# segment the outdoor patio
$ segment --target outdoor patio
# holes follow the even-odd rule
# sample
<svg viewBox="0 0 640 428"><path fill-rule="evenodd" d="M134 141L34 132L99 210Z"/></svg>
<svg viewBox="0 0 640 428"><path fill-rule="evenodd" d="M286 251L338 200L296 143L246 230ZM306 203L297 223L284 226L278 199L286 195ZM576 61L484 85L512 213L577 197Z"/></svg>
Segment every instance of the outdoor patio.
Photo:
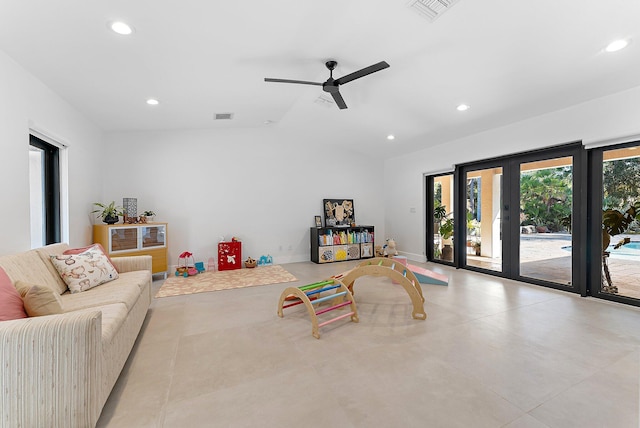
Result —
<svg viewBox="0 0 640 428"><path fill-rule="evenodd" d="M526 277L540 279L560 284L570 284L571 278L571 257L570 253L571 239L570 235L564 234L544 233L546 234L524 234L520 236L521 248L521 257L520 274ZM619 295L640 299L640 259L632 256L619 257L612 254L608 262L613 285L617 286ZM474 266L501 272L502 264L500 259L467 254L467 265ZM625 236L619 235L614 238L613 242L617 242ZM630 236L633 242L639 240L637 236Z"/></svg>

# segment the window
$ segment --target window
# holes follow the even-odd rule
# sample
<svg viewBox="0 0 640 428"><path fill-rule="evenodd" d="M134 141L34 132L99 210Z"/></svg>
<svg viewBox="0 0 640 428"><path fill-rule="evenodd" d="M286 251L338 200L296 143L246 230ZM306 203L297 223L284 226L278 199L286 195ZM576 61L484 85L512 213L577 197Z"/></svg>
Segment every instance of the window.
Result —
<svg viewBox="0 0 640 428"><path fill-rule="evenodd" d="M30 198L31 247L34 248L61 241L61 213L60 180L60 161L59 148L33 135L30 135L29 166Z"/></svg>

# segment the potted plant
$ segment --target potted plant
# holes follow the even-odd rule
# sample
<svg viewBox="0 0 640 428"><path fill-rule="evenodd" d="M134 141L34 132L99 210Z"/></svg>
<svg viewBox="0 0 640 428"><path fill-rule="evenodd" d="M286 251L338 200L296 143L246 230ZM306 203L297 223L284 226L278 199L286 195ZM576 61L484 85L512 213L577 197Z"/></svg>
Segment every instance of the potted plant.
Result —
<svg viewBox="0 0 640 428"><path fill-rule="evenodd" d="M99 213L97 218L102 218L103 222L110 224L116 224L119 220L119 216L123 214L123 208L115 205L114 200L110 204L94 203L95 206L100 207L90 213Z"/></svg>
<svg viewBox="0 0 640 428"><path fill-rule="evenodd" d="M474 240L472 243L472 248L473 246L476 257L481 255L481 241L479 240Z"/></svg>
<svg viewBox="0 0 640 428"><path fill-rule="evenodd" d="M612 284L608 264L609 251L607 250L611 242L611 238L626 231L631 224L635 221L640 221L640 201L635 201L625 212L615 209L611 209L603 210L602 219L602 262L604 277L608 285L602 287L602 291L612 293L617 293L617 287ZM624 238L614 245L614 250L630 242L630 238Z"/></svg>
<svg viewBox="0 0 640 428"><path fill-rule="evenodd" d="M443 246L441 255L443 260L452 261L453 259L453 249L450 244L450 242L444 242L450 240L453 235L454 227L454 223L452 218L447 218L446 206L441 205L434 207L433 216L436 223L434 226L438 226L438 232L440 236Z"/></svg>
<svg viewBox="0 0 640 428"><path fill-rule="evenodd" d="M153 221L153 219L156 214L154 211L150 210L145 210L140 216L140 222L143 223L147 223L148 219L150 221Z"/></svg>
<svg viewBox="0 0 640 428"><path fill-rule="evenodd" d="M452 261L453 259L453 249L450 243L450 239L452 238L454 230L454 222L452 218L448 218L440 224L439 233L443 242L442 257L443 260Z"/></svg>

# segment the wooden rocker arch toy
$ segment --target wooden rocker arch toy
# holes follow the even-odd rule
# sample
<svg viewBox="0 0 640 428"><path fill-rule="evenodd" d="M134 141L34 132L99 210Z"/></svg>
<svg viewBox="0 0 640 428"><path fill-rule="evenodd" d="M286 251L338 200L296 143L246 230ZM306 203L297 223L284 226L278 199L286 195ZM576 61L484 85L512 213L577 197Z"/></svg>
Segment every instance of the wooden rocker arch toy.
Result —
<svg viewBox="0 0 640 428"><path fill-rule="evenodd" d="M386 276L402 286L409 296L413 306L412 316L414 319L425 320L427 315L424 309L424 299L421 286L416 276L409 268L394 260L388 258L380 257L364 261L351 270L335 276L335 278L343 282L351 293L354 294L353 288L356 280L363 276Z"/></svg>
<svg viewBox="0 0 640 428"><path fill-rule="evenodd" d="M320 339L319 328L339 320L350 317L352 322L357 322L359 321L355 302L351 293L342 281L333 278L327 280L298 287L288 287L281 294L278 305L278 316L282 318L284 316L283 309L299 305L304 304L309 314L312 324L312 334L316 339ZM349 312L323 322L318 322L318 316L347 306L351 307ZM321 303L330 301L330 307L318 307L318 309L314 306ZM335 292L321 298L321 293L327 292L331 291Z"/></svg>

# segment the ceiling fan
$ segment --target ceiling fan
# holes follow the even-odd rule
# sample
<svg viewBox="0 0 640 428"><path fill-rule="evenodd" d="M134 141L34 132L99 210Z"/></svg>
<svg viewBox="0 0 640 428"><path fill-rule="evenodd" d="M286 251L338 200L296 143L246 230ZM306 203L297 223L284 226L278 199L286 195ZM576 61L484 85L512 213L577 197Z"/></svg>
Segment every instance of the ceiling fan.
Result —
<svg viewBox="0 0 640 428"><path fill-rule="evenodd" d="M384 61L377 63L354 72L334 80L332 74L337 65L336 61L330 60L325 63L330 72L330 77L323 83L307 81L286 79L264 78L265 82L290 83L313 85L322 86L324 91L330 93L340 109L346 109L347 106L339 91L339 86L354 80L384 69L390 67L388 63Z"/></svg>

